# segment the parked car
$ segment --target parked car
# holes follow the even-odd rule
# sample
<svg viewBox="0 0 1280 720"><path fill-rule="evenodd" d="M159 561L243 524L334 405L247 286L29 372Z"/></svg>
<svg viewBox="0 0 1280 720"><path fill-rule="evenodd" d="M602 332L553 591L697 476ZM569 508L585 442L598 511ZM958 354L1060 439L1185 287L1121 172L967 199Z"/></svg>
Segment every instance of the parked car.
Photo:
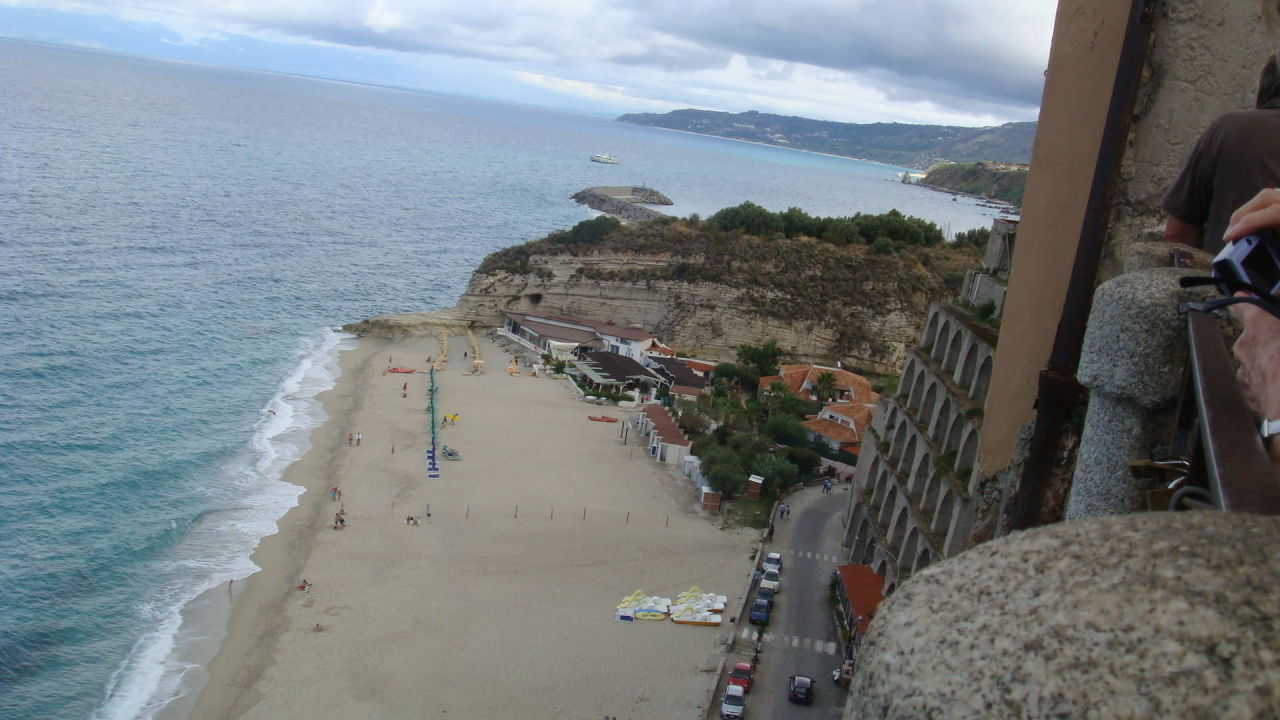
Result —
<svg viewBox="0 0 1280 720"><path fill-rule="evenodd" d="M789 677L788 692L788 700L794 703L805 704L812 704L814 697L814 682L812 678L802 675L793 675Z"/></svg>
<svg viewBox="0 0 1280 720"><path fill-rule="evenodd" d="M720 713L720 718L727 720L736 720L744 717L745 707L745 690L742 686L736 685L730 685L726 687L722 702Z"/></svg>
<svg viewBox="0 0 1280 720"><path fill-rule="evenodd" d="M759 587L757 591L757 598L763 598L772 600L775 596L777 591L776 588Z"/></svg>
<svg viewBox="0 0 1280 720"><path fill-rule="evenodd" d="M754 666L748 662L737 662L730 671L728 679L728 684L732 686L739 686L743 688L744 692L749 693L753 684L754 674Z"/></svg>
<svg viewBox="0 0 1280 720"><path fill-rule="evenodd" d="M780 573L776 570L765 570L761 578L759 586L762 589L769 589L775 592L780 591Z"/></svg>
<svg viewBox="0 0 1280 720"><path fill-rule="evenodd" d="M749 615L749 622L753 624L764 625L768 623L770 618L772 602L768 599L757 597L750 608Z"/></svg>
<svg viewBox="0 0 1280 720"><path fill-rule="evenodd" d="M783 562L781 554L776 552L772 552L767 554L762 563L762 569L766 571L769 570L774 570L780 573Z"/></svg>

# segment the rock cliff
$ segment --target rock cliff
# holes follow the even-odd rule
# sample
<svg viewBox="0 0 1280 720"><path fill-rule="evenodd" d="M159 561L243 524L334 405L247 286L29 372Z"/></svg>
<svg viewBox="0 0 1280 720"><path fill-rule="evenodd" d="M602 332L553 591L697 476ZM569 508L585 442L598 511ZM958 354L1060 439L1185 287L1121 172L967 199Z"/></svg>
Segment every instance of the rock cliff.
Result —
<svg viewBox="0 0 1280 720"><path fill-rule="evenodd" d="M571 196L574 201L629 222L640 222L663 218L664 214L641 204L674 205L673 201L658 191L640 187L591 187L578 192Z"/></svg>
<svg viewBox="0 0 1280 720"><path fill-rule="evenodd" d="M970 264L971 258L959 259L951 248L912 248L913 252L886 256L868 253L865 246L838 248L813 240L730 238L704 235L675 220L619 229L606 241L590 247L572 246L568 233L491 254L474 274L456 306L445 311L376 317L345 327L354 333L393 336L429 331L437 327L492 327L501 324L501 310L582 316L652 330L671 348L709 359L732 359L740 344L759 344L772 337L795 360L834 362L873 373L895 373L916 337L929 302L943 294L940 271Z"/></svg>

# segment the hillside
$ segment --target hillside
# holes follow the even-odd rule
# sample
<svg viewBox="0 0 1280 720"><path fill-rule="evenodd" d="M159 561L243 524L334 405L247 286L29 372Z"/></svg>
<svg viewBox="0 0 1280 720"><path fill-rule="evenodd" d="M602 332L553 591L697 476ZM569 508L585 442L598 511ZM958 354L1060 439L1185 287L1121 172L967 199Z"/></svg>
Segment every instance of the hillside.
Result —
<svg viewBox="0 0 1280 720"><path fill-rule="evenodd" d="M1021 205L1028 174L1028 169L990 163L941 163L930 168L923 178L915 184L1008 202L1017 205Z"/></svg>
<svg viewBox="0 0 1280 720"><path fill-rule="evenodd" d="M684 109L662 114L642 113L621 115L619 121L763 143L923 169L941 161L966 162L987 161L1025 164L1029 162L1037 122L1022 122L982 128L892 123L852 124L754 112L736 113Z"/></svg>
<svg viewBox="0 0 1280 720"><path fill-rule="evenodd" d="M720 228L727 217L754 221L767 212L750 204L723 211L707 221L668 219L626 226L607 216L583 222L571 230L490 254L475 272L457 306L446 311L374 318L346 327L351 332L389 336L425 332L440 325L490 327L500 324L500 310L576 315L651 329L675 349L710 359L733 359L738 346L775 338L787 353L799 361L843 362L847 367L890 374L899 370L907 348L914 343L929 303L949 294L943 279L976 265L977 248L916 244L889 239L897 224L907 237L933 243L933 234L911 234L912 219L894 214L841 220L879 236L873 246L857 240L839 245L807 237L787 237L782 230L764 238Z"/></svg>

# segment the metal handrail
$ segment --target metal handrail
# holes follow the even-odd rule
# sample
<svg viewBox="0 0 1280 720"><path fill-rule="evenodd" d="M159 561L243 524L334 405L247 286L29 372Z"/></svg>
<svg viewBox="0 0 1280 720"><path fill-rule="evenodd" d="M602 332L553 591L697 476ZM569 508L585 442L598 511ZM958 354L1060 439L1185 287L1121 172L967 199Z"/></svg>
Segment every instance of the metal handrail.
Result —
<svg viewBox="0 0 1280 720"><path fill-rule="evenodd" d="M1172 455L1187 460L1185 480L1174 484L1180 488L1174 503L1193 508L1210 506L1219 510L1263 514L1280 514L1280 478L1267 455L1251 411L1235 378L1235 367L1225 346L1217 319L1194 302L1186 305L1189 353L1171 446ZM1193 488L1201 486L1206 493L1182 492L1182 488Z"/></svg>

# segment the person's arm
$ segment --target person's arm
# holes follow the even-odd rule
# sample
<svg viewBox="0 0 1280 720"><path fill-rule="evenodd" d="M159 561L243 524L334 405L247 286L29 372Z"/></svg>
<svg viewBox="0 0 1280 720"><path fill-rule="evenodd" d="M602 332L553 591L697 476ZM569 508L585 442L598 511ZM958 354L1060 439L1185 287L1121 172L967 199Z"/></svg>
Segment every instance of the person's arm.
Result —
<svg viewBox="0 0 1280 720"><path fill-rule="evenodd" d="M1199 248L1203 246L1203 226L1184 221L1172 215L1168 215L1166 221L1164 232L1164 239L1168 242L1177 243Z"/></svg>
<svg viewBox="0 0 1280 720"><path fill-rule="evenodd" d="M1280 320L1258 307L1247 304L1232 305L1233 313L1241 323L1243 331L1232 349L1238 362L1237 379L1251 408L1263 419L1280 419ZM1266 227L1280 227L1280 189L1265 189L1233 213L1223 239L1227 244ZM1280 437L1270 441L1268 452L1275 467L1280 468Z"/></svg>

